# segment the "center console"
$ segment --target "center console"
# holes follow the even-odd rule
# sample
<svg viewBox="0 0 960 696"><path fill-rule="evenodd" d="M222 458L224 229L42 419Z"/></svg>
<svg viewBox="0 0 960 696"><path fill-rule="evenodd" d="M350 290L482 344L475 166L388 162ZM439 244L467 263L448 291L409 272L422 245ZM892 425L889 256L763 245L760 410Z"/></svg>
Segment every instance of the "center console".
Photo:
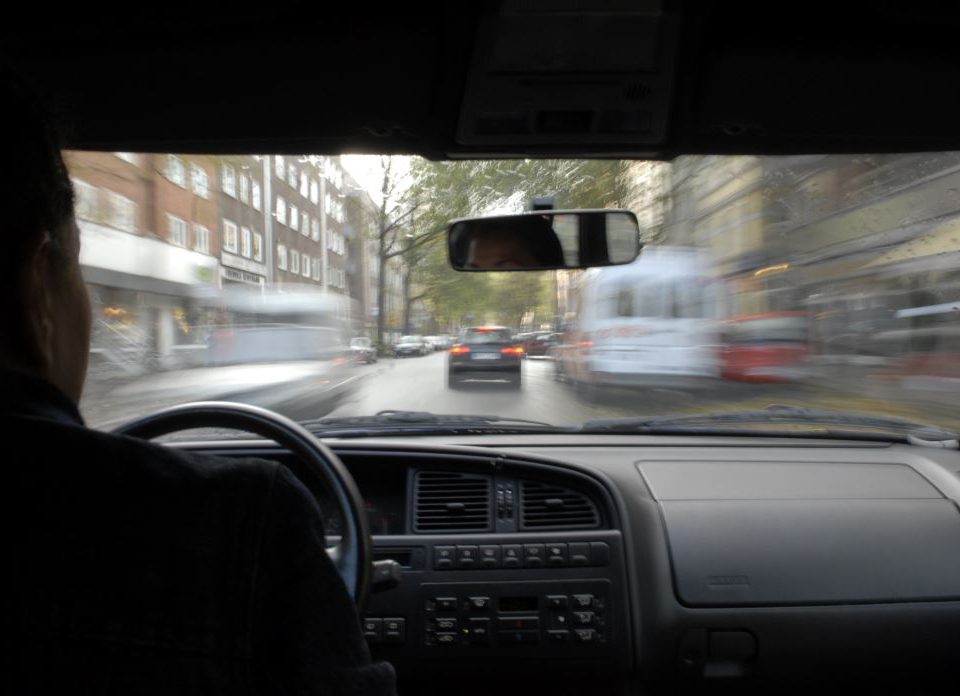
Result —
<svg viewBox="0 0 960 696"><path fill-rule="evenodd" d="M515 666L534 660L557 660L557 670L567 662L630 663L629 624L620 531L607 530L588 532L564 532L562 543L555 534L520 534L477 537L457 536L454 544L449 537L395 537L375 539L377 559L392 558L404 565L403 580L397 588L372 596L364 618L365 634L375 654L394 663L402 671L404 659L452 661L492 660Z"/></svg>

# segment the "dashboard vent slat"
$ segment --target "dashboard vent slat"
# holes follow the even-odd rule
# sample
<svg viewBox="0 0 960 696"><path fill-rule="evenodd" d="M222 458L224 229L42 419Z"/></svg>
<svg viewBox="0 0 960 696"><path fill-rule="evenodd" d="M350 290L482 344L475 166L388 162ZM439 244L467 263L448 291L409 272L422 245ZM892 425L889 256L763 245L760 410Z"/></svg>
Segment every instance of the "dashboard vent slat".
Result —
<svg viewBox="0 0 960 696"><path fill-rule="evenodd" d="M455 533L491 531L492 478L488 476L450 472L418 471L415 476L414 495L414 532Z"/></svg>
<svg viewBox="0 0 960 696"><path fill-rule="evenodd" d="M521 529L553 530L566 529L593 529L600 526L600 517L595 503L587 496L579 492L557 486L531 481L522 481L520 487Z"/></svg>

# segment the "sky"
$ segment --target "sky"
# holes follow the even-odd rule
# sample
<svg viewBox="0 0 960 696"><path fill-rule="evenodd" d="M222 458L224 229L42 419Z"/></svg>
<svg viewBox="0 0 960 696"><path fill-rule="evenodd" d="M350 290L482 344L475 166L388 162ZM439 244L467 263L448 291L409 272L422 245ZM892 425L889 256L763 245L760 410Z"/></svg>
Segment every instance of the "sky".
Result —
<svg viewBox="0 0 960 696"><path fill-rule="evenodd" d="M361 186L366 190L377 205L381 204L381 193L383 172L380 155L343 155L340 160L343 166L357 182ZM404 176L408 174L410 169L412 158L405 156L395 156L394 161L394 171Z"/></svg>

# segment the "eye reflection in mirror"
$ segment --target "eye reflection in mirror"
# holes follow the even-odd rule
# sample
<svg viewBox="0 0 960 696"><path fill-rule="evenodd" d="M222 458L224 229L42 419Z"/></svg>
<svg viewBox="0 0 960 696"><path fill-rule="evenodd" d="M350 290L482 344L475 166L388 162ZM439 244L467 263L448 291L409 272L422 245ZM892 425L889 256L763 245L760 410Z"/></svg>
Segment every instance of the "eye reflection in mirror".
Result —
<svg viewBox="0 0 960 696"><path fill-rule="evenodd" d="M633 260L639 251L639 230L635 216L627 210L578 210L527 213L515 215L468 219L454 221L447 230L451 264L456 270L475 271L551 270L623 264Z"/></svg>

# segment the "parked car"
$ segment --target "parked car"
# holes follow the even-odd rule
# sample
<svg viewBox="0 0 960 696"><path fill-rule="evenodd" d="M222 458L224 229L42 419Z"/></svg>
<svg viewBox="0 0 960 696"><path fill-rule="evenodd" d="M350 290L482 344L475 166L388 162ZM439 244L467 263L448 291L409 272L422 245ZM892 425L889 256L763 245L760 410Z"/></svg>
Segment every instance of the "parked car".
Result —
<svg viewBox="0 0 960 696"><path fill-rule="evenodd" d="M429 352L428 345L423 337L415 335L403 336L394 347L394 351L397 357L423 356Z"/></svg>
<svg viewBox="0 0 960 696"><path fill-rule="evenodd" d="M531 357L543 357L547 356L550 348L558 343L557 334L547 331L528 333L522 342L525 351L525 355Z"/></svg>
<svg viewBox="0 0 960 696"><path fill-rule="evenodd" d="M371 339L367 337L358 337L351 340L350 349L352 355L355 361L367 364L373 363L377 361L377 351Z"/></svg>
<svg viewBox="0 0 960 696"><path fill-rule="evenodd" d="M464 380L469 378L486 379L507 379L516 388L520 388L521 383L523 348L514 338L512 331L506 327L483 326L464 329L461 333L458 341L450 348L448 364L448 387L455 388Z"/></svg>

